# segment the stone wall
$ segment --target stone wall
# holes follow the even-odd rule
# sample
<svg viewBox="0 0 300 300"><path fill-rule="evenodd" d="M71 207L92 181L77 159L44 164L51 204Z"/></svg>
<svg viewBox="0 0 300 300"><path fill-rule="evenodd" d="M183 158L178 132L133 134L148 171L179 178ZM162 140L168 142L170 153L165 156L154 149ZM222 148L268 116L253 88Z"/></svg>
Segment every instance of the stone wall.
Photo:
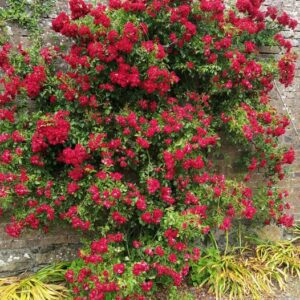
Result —
<svg viewBox="0 0 300 300"><path fill-rule="evenodd" d="M296 65L296 75L293 84L287 88L284 88L280 83L276 82L271 93L272 100L272 104L276 107L279 112L290 115L292 122L285 134L279 141L288 148L292 147L295 149L296 157L294 164L288 169L288 173L285 179L278 186L289 191L289 198L287 199L290 203L292 208L290 212L294 214L296 222L300 223L300 0L265 0L264 4L264 8L270 5L275 6L280 10L286 11L289 15L298 20L299 23L295 31L287 30L282 33L284 36L292 41L293 49L299 56ZM220 158L219 166L222 172L228 176L235 175L240 172L234 165L235 157L240 157L239 150L232 146L224 144L223 146L227 159L223 157ZM261 55L266 57L271 54L276 55L279 57L281 54L278 47L268 48L270 47L263 47L260 49ZM261 178L259 174L256 174L252 179L250 184L254 187L258 185Z"/></svg>
<svg viewBox="0 0 300 300"><path fill-rule="evenodd" d="M3 229L5 225L5 221L0 224L1 228L0 235L0 278L5 276L18 274L28 271L35 271L43 266L62 261L71 261L77 256L77 252L80 246L80 236L66 226L62 227L58 226L50 229L48 235L41 231L30 231L24 232L20 238L16 239L9 237Z"/></svg>
<svg viewBox="0 0 300 300"><path fill-rule="evenodd" d="M286 89L278 83L277 85L278 89L274 88L272 95L273 103L280 112L289 114L293 122L282 139L281 142L288 147L293 146L296 153L296 159L294 163L290 168L286 179L281 184L282 187L287 189L290 193L289 200L293 206L292 211L295 215L295 219L300 223L300 56L299 57L296 66L296 76L293 85ZM300 0L267 0L264 4L274 6L287 12L300 23L300 4ZM294 50L300 55L300 25L299 23L294 32L290 30L283 32L284 36L291 39ZM271 51L266 48L266 52Z"/></svg>
<svg viewBox="0 0 300 300"><path fill-rule="evenodd" d="M25 271L37 269L43 265L60 260L69 260L74 258L80 245L79 240L79 236L72 231L65 228L58 227L54 228L46 235L42 232L27 232L19 239L14 239L6 235L4 231L5 222L0 223L0 277ZM293 212L297 220L300 221L300 59L297 64L296 78L294 84L286 90L279 86L279 92L274 88L273 95L273 103L279 110L285 113L288 111L292 118L294 126L291 125L282 141L283 144L294 147L296 152L296 162L290 169L288 176L281 185L290 191L290 201L293 206ZM51 23L51 19L60 11L67 9L67 0L60 0L55 2L55 7L49 15L44 17L41 21L41 25L44 29L44 34L43 38L45 45L52 39L53 35L50 29ZM274 5L285 10L298 20L300 20L300 0L266 0L265 5ZM28 31L19 27L15 24L8 24L7 33L14 44L21 42L26 45L30 44ZM300 53L300 26L298 26L295 32L285 30L284 35L292 40L294 48ZM268 49L261 49L263 54L267 54L272 50ZM0 0L0 7L5 7L5 0Z"/></svg>
<svg viewBox="0 0 300 300"><path fill-rule="evenodd" d="M16 239L8 236L4 230L6 224L6 220L0 220L0 278L6 276L19 274L28 271L34 271L46 265L61 261L70 261L76 258L78 250L80 246L80 235L76 233L67 226L57 226L49 229L49 233L46 234L41 231L30 231L24 232L20 238ZM43 29L43 34L42 38L45 47L58 37L51 29L51 21L60 11L67 11L68 7L68 0L57 0L50 14L43 17L40 22ZM8 37L9 41L14 45L21 43L25 48L31 44L30 33L27 29L21 27L14 23L8 23L5 29L5 33ZM6 0L0 0L0 7L5 8L6 4ZM64 42L61 38L60 43Z"/></svg>

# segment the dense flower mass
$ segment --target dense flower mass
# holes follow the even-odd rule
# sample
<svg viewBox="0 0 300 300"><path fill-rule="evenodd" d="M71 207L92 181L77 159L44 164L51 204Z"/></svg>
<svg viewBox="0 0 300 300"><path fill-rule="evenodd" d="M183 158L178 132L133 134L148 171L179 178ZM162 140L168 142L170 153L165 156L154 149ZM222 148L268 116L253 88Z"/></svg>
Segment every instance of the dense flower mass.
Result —
<svg viewBox="0 0 300 300"><path fill-rule="evenodd" d="M68 51L56 46L40 49L40 57L5 44L0 51L1 84L0 103L0 213L11 217L11 222L6 227L6 232L13 237L19 237L24 229L42 229L47 232L49 224L58 220L70 223L73 229L85 232L91 239L80 251L77 259L65 276L73 290L74 299L146 299L157 290L159 284L179 286L190 271L190 266L202 258L199 243L218 230L228 232L239 222L267 223L273 222L288 227L293 225L293 218L288 212L290 205L284 201L288 193L277 188L276 183L285 177L285 166L294 162L295 151L280 146L277 138L284 134L289 123L288 118L277 113L270 103L269 93L275 79L285 86L291 85L295 72L295 55L290 42L278 33L285 27L295 29L297 22L273 6L263 11L262 0L236 0L236 7L226 7L223 0L178 1L174 0L110 0L108 6L87 4L82 0L70 0L70 15L62 11L52 22L53 31L70 39ZM244 150L239 163L245 177L224 174L218 163L218 154L224 145L231 144ZM261 45L281 47L286 53L277 61L274 56L265 62L258 54ZM261 184L256 190L251 190L253 174L259 171L262 175Z"/></svg>

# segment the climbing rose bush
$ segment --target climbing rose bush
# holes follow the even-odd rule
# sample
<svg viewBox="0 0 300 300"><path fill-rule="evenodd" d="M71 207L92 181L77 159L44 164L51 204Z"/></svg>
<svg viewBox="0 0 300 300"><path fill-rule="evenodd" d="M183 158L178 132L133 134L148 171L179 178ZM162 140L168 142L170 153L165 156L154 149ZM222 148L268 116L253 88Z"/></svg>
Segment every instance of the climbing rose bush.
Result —
<svg viewBox="0 0 300 300"><path fill-rule="evenodd" d="M57 45L36 51L4 45L0 52L1 81L0 108L1 131L0 138L0 182L1 214L12 218L5 231L13 237L18 237L25 228L48 230L50 224L61 220L71 223L72 228L84 233L85 245L78 253L79 258L66 273L66 278L72 286L74 299L146 299L161 286L179 286L190 271L190 264L201 259L200 243L217 230L228 231L237 223L246 220L253 224L276 223L288 227L293 225L293 218L288 212L287 191L278 190L275 185L284 178L285 165L292 164L295 150L283 148L278 142L290 122L286 116L278 114L270 102L269 94L276 79L286 87L291 84L295 71L292 44L279 33L284 27L294 29L298 23L274 7L262 10L262 0L239 0L232 6L226 6L222 0L179 1L173 0L110 0L108 6L100 4L93 6L80 0L70 0L70 15L62 11L52 22L53 30L69 40L67 49ZM241 149L242 157L236 157L241 173L235 176L223 173L218 158L225 143ZM270 56L266 59L259 55L259 46L279 46L282 50L280 59ZM252 189L252 174L261 174L260 188Z"/></svg>

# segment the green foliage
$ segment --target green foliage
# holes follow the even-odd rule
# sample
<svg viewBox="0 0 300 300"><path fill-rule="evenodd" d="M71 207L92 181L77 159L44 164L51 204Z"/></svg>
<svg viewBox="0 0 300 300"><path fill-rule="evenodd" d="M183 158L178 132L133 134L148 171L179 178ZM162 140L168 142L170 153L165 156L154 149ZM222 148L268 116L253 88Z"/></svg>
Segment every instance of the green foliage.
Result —
<svg viewBox="0 0 300 300"><path fill-rule="evenodd" d="M187 290L178 289L177 287L172 287L169 292L167 299L170 300L179 300L177 299L184 300L195 300L195 296L190 292Z"/></svg>
<svg viewBox="0 0 300 300"><path fill-rule="evenodd" d="M8 38L7 29L4 21L0 19L0 45L1 45L5 44L8 40Z"/></svg>

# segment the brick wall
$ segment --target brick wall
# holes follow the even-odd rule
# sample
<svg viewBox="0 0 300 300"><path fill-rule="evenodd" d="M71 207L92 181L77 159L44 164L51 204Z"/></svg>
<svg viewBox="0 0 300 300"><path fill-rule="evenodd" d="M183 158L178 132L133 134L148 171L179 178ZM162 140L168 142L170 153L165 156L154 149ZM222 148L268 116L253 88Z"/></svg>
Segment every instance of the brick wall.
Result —
<svg viewBox="0 0 300 300"><path fill-rule="evenodd" d="M41 232L26 233L19 239L14 239L9 237L4 233L3 229L5 222L0 223L0 277L38 268L42 265L61 260L73 259L76 255L79 244L79 236L70 231L66 228L57 227L52 229L47 235ZM300 221L300 136L297 136L294 128L291 125L281 142L288 146L292 145L295 149L296 153L296 162L290 169L288 176L281 185L290 191L290 200L293 206L293 211L297 220ZM300 59L297 64L296 78L294 84L286 90L279 86L279 94L275 89L272 94L274 105L281 111L285 113L287 108L293 120L296 129L300 135ZM44 40L46 45L51 41L53 34L50 29L51 21L59 11L67 9L67 0L60 0L55 2L55 7L50 15L43 18L40 25L45 29ZM286 11L296 19L300 21L300 0L266 0L265 5L273 5ZM9 24L7 32L11 40L15 45L21 42L26 45L31 44L28 38L29 32L13 24ZM284 35L292 40L294 48L300 53L300 26L298 26L295 32L285 30ZM263 54L268 54L271 49L261 49ZM5 7L5 0L0 0L0 7ZM233 151L227 149L227 153L234 155ZM286 107L283 106L282 100L284 102ZM281 98L279 97L280 92Z"/></svg>

